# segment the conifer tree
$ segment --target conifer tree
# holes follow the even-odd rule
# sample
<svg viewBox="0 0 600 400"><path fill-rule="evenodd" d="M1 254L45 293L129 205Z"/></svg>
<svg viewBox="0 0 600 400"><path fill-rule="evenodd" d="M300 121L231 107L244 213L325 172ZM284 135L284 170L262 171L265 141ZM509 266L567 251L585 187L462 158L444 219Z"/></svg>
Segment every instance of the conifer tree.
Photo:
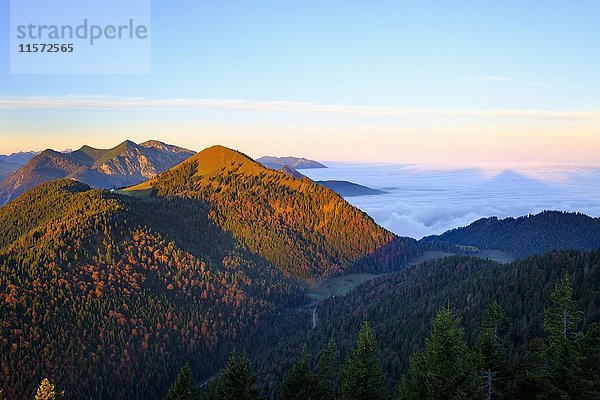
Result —
<svg viewBox="0 0 600 400"><path fill-rule="evenodd" d="M321 356L319 364L319 376L323 384L325 392L324 396L326 400L334 400L337 396L339 392L339 361L336 340L332 337L328 343Z"/></svg>
<svg viewBox="0 0 600 400"><path fill-rule="evenodd" d="M597 323L593 323L587 330L586 334L581 339L579 346L583 355L583 368L585 379L589 384L585 394L585 398L594 399L600 399L600 368L598 367L600 364L600 327Z"/></svg>
<svg viewBox="0 0 600 400"><path fill-rule="evenodd" d="M504 313L500 305L495 301L493 301L487 311L484 319L476 345L476 354L478 358L479 368L479 375L486 400L490 400L500 397L503 392L502 388L506 378L506 373L508 369L508 363L506 355L501 348L501 343L499 333L499 327L505 318Z"/></svg>
<svg viewBox="0 0 600 400"><path fill-rule="evenodd" d="M409 375L403 379L400 386L399 395L401 399L428 399L432 400L451 399L474 399L482 397L477 372L477 363L464 338L464 332L453 312L450 308L442 308L432 320L432 332L426 339L424 351L411 357Z"/></svg>
<svg viewBox="0 0 600 400"><path fill-rule="evenodd" d="M59 391L54 384L50 382L46 377L41 382L38 388L35 396L35 400L54 400L61 399L64 395L64 391Z"/></svg>
<svg viewBox="0 0 600 400"><path fill-rule="evenodd" d="M384 387L385 383L383 374L380 365L379 354L374 335L368 323L366 321L360 329L356 345L347 359L346 364L342 372L341 381L341 400L375 400L385 398Z"/></svg>
<svg viewBox="0 0 600 400"><path fill-rule="evenodd" d="M292 368L283 381L279 395L279 400L324 400L324 394L323 385L318 376L311 372L309 362L307 350L303 349L299 360Z"/></svg>
<svg viewBox="0 0 600 400"><path fill-rule="evenodd" d="M192 376L189 363L186 363L181 369L177 376L175 381L165 397L165 400L199 400L201 397L200 392L195 381Z"/></svg>
<svg viewBox="0 0 600 400"><path fill-rule="evenodd" d="M544 398L569 399L576 399L583 398L588 384L584 378L582 369L583 358L577 347L577 341L580 335L577 328L581 318L581 313L577 308L572 295L572 289L568 275L565 275L556 286L550 296L551 305L546 311L543 326L548 335L548 343L544 350L545 360L538 376L541 380L540 385L543 391L538 397Z"/></svg>
<svg viewBox="0 0 600 400"><path fill-rule="evenodd" d="M250 361L246 353L240 354L235 350L233 350L228 360L227 364L223 369L219 378L212 388L210 396L211 400L254 400L261 399L260 391L256 385L257 380L251 369Z"/></svg>

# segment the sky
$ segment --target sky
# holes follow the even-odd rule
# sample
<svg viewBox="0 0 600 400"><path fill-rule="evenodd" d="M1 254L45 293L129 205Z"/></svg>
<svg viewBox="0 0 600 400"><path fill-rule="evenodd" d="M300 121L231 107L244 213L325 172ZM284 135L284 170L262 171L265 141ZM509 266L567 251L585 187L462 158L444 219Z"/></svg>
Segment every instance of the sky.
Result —
<svg viewBox="0 0 600 400"><path fill-rule="evenodd" d="M198 150L213 144L224 144L256 157L267 154L304 156L326 161L406 163L507 163L522 162L600 164L600 30L598 1L535 1L531 0L449 1L260 1L175 0L152 2L151 45L151 73L141 74L16 75L10 73L8 31L3 29L0 41L0 154L23 150L79 148L83 144L107 148L129 139L139 142L154 139ZM9 0L0 1L0 24L9 26Z"/></svg>

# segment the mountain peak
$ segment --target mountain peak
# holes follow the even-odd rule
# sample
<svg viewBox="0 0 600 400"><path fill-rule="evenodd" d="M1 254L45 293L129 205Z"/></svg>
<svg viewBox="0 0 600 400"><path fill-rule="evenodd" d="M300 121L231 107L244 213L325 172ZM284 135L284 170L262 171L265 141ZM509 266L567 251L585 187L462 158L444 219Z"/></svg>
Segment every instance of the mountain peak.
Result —
<svg viewBox="0 0 600 400"><path fill-rule="evenodd" d="M122 150L129 149L133 149L138 148L138 145L134 142L130 140L125 140L117 146L112 149L124 149Z"/></svg>
<svg viewBox="0 0 600 400"><path fill-rule="evenodd" d="M187 162L197 162L197 173L201 175L211 175L219 172L224 168L229 168L237 165L242 168L243 168L244 172L257 171L265 168L246 155L240 152L221 145L216 145L205 149L190 158Z"/></svg>
<svg viewBox="0 0 600 400"><path fill-rule="evenodd" d="M293 157L295 156L282 157L264 156L256 160L256 161L269 168L277 170L286 165L287 165L295 169L306 169L323 168L327 168L326 166L316 161L312 160L302 157Z"/></svg>

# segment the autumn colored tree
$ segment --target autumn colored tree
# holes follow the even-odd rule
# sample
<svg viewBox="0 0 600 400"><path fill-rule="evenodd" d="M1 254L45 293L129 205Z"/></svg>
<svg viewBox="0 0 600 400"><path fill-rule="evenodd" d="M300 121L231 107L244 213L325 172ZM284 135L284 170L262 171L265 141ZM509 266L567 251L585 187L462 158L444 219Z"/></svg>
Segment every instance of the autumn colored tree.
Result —
<svg viewBox="0 0 600 400"><path fill-rule="evenodd" d="M58 400L64 396L64 392L57 389L55 385L46 378L44 378L41 382L38 388L35 396L35 400Z"/></svg>

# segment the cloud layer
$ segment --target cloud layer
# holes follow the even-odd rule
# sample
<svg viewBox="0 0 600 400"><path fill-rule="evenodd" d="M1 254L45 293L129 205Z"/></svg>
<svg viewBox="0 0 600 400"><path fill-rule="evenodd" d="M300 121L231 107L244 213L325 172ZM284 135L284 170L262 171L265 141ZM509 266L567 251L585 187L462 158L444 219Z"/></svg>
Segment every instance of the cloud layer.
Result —
<svg viewBox="0 0 600 400"><path fill-rule="evenodd" d="M515 217L548 210L578 211L593 216L600 216L600 168L593 167L529 166L506 169L492 168L455 168L407 165L356 165L335 163L327 165L331 168L316 170L302 170L305 174L315 179L344 179L386 191L386 195L353 197L346 199L369 214L381 225L400 235L419 239L424 236L442 233L450 229L467 225L480 218L495 216L502 218Z"/></svg>

